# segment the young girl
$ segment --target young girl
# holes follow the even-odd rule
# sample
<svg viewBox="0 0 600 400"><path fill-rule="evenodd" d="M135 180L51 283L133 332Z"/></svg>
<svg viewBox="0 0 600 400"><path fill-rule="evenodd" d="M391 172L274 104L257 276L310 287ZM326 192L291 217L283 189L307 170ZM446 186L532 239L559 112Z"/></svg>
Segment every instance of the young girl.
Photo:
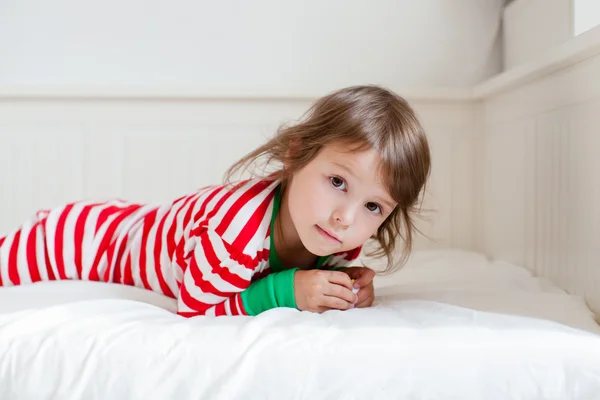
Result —
<svg viewBox="0 0 600 400"><path fill-rule="evenodd" d="M202 315L255 315L275 307L289 307L316 312L371 306L373 299L373 271L366 267L349 267L358 257L365 242L373 237L380 246L378 254L388 256L388 269L394 262L393 253L397 237L404 241L403 263L410 252L413 232L412 209L418 202L430 172L430 155L427 140L413 111L403 99L387 90L372 85L342 89L318 100L300 124L279 130L275 137L243 158L228 171L227 184L203 188L165 205L153 206L120 201L76 202L55 209L39 211L34 218L0 240L0 287L47 280L74 279L122 283L152 290L177 299L178 314L187 317ZM232 175L263 157L277 165L276 171L265 176L231 183Z"/></svg>

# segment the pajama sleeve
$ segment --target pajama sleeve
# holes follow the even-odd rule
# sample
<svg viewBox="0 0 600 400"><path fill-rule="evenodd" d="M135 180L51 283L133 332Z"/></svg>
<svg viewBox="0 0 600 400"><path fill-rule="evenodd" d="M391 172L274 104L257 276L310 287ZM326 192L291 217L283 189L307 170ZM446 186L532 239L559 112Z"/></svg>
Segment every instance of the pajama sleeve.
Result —
<svg viewBox="0 0 600 400"><path fill-rule="evenodd" d="M294 269L273 273L255 282L251 282L256 267L262 259L262 254L251 257L228 243L212 230L205 228L185 246L190 248L190 253L184 260L185 268L177 302L177 314L187 317L206 315L218 316L227 315L256 315L271 308L286 307L296 308L294 292Z"/></svg>

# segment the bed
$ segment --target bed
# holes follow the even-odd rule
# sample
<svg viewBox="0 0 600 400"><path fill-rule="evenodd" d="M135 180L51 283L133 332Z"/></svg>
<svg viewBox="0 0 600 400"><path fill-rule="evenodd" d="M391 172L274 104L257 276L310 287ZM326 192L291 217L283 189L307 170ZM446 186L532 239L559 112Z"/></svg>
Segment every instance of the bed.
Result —
<svg viewBox="0 0 600 400"><path fill-rule="evenodd" d="M600 329L583 299L566 293L543 278L534 278L528 270L507 262L489 260L481 254L451 249L416 252L400 273L376 278L377 300L372 308L316 314L289 309L275 309L254 317L184 319L173 314L175 302L163 296L126 286L86 282L48 282L0 290L0 399L130 399L134 398L223 399L259 398L264 399L394 398L420 399L592 399L600 393Z"/></svg>

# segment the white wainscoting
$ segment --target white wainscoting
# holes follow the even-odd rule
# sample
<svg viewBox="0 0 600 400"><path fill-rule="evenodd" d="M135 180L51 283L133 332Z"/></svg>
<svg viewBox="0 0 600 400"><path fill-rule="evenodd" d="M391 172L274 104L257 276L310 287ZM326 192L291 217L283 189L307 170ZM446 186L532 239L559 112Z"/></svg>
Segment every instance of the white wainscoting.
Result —
<svg viewBox="0 0 600 400"><path fill-rule="evenodd" d="M478 145L481 151L479 158L482 170L475 191L480 213L476 230L480 249L490 256L509 260L528 267L537 275L547 277L570 293L584 296L589 306L600 315L600 158L600 53L500 93L492 94L483 99L483 135Z"/></svg>

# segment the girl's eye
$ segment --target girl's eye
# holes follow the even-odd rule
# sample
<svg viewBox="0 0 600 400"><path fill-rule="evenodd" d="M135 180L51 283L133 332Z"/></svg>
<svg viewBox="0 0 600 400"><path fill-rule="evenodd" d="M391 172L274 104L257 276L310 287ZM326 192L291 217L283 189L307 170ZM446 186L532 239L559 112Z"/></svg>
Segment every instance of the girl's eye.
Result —
<svg viewBox="0 0 600 400"><path fill-rule="evenodd" d="M330 178L331 182L331 183L334 187L338 189L345 190L345 183L343 179L338 177L333 176L333 177Z"/></svg>
<svg viewBox="0 0 600 400"><path fill-rule="evenodd" d="M381 213L381 207L377 204L372 202L368 202L365 206L369 211L374 212Z"/></svg>

